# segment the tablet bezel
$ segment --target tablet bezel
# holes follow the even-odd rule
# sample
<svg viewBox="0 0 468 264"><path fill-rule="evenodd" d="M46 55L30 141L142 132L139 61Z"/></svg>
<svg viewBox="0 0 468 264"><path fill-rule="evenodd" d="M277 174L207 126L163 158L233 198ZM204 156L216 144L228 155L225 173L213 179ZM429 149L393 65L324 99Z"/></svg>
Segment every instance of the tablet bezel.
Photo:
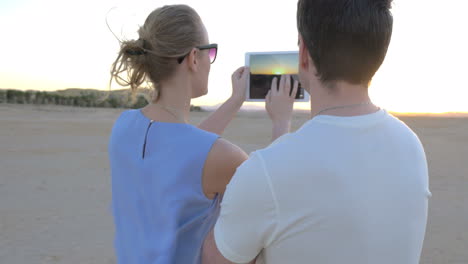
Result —
<svg viewBox="0 0 468 264"><path fill-rule="evenodd" d="M271 55L292 54L298 54L298 51L272 51L270 52L246 52L245 55L245 66L250 67L250 57L253 55L267 55L271 54ZM250 74L251 76L250 72L247 78L246 101L253 102L263 102L266 100L264 99L253 99L249 97L250 93ZM308 102L309 100L309 94L303 87L304 91L304 98L302 99L295 99L295 102Z"/></svg>

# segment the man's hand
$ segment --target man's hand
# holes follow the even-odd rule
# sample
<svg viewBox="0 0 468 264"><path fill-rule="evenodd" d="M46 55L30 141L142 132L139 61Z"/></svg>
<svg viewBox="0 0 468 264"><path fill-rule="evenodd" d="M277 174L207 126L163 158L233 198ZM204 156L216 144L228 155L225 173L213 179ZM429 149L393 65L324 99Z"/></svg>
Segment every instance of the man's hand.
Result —
<svg viewBox="0 0 468 264"><path fill-rule="evenodd" d="M290 128L291 119L293 108L293 106L298 88L298 81L294 81L293 88L291 92L291 75L282 75L278 85L278 81L276 77L273 79L272 83L271 88L266 97L266 109L273 124L273 140L274 140L284 134L289 132Z"/></svg>

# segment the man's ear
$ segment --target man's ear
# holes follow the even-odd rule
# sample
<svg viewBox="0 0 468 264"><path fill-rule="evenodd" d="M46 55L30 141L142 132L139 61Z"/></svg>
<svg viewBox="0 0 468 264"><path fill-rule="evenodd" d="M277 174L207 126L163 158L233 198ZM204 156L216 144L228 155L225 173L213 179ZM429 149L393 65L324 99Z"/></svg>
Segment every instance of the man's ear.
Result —
<svg viewBox="0 0 468 264"><path fill-rule="evenodd" d="M299 66L303 69L308 70L309 68L309 52L305 44L301 35L299 33Z"/></svg>
<svg viewBox="0 0 468 264"><path fill-rule="evenodd" d="M189 54L187 57L187 60L189 68L191 71L196 72L198 71L199 60L198 59L198 49L194 48Z"/></svg>

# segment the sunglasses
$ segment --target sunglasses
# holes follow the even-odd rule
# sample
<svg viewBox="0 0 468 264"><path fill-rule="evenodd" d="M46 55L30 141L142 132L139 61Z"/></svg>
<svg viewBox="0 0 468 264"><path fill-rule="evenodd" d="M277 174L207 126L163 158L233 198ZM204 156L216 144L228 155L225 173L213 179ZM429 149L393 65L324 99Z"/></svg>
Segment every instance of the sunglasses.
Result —
<svg viewBox="0 0 468 264"><path fill-rule="evenodd" d="M210 64L214 63L215 59L216 61L217 54L218 44L207 44L209 45L205 45L194 47L200 50L204 50L208 49L209 50ZM177 59L177 60L180 65L185 58L185 57L189 55L191 53L187 53L187 54Z"/></svg>

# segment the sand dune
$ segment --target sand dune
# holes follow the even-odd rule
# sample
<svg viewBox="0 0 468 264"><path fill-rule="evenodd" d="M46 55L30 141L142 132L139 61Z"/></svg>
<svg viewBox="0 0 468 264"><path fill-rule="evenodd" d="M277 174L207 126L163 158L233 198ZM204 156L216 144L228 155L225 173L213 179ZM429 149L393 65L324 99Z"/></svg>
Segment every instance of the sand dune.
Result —
<svg viewBox="0 0 468 264"><path fill-rule="evenodd" d="M113 223L109 212L110 190L110 180L107 156L107 142L112 124L122 109L99 109L50 106L16 105L0 104L0 263L18 264L33 263L115 263L113 252ZM430 172L430 186L433 196L430 201L429 220L421 264L468 264L468 118L424 117L405 116L401 117L419 136L426 150ZM263 112L250 113L244 112L239 114L229 127L224 136L249 152L268 145L270 137L270 122ZM307 118L306 113L294 115L293 129L297 129ZM191 122L198 124L208 113L193 113Z"/></svg>

